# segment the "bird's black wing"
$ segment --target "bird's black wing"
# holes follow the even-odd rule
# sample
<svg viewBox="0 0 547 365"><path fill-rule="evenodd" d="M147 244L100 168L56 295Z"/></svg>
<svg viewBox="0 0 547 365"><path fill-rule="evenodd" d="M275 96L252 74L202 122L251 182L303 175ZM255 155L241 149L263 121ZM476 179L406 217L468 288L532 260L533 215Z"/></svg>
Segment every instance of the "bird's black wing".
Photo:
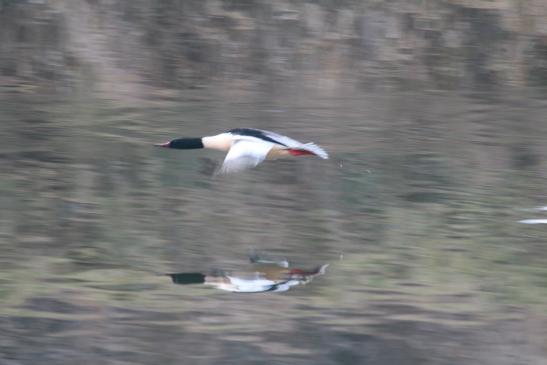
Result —
<svg viewBox="0 0 547 365"><path fill-rule="evenodd" d="M251 128L236 128L227 132L235 135L248 136L253 137L269 142L281 145L287 147L287 145L276 139L272 137L273 132L269 132Z"/></svg>

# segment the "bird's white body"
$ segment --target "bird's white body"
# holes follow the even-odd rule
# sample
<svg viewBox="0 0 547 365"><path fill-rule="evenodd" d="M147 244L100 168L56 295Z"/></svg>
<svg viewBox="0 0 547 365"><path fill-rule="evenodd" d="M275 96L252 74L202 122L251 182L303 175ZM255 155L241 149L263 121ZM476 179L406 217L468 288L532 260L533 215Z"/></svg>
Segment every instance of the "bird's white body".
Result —
<svg viewBox="0 0 547 365"><path fill-rule="evenodd" d="M204 148L219 150L228 152L223 164L219 171L221 173L235 172L254 167L266 159L273 159L292 156L307 155L315 155L324 159L328 159L328 154L320 147L312 143L302 143L291 138L268 131L255 129L235 129L227 132L212 136L203 137L202 141Z"/></svg>
<svg viewBox="0 0 547 365"><path fill-rule="evenodd" d="M254 137L242 136L235 136L230 133L222 133L217 135L204 137L202 138L202 142L205 148L223 151L229 151L235 142L245 140L254 144L245 144L249 152L252 150L257 149L261 152L263 148L267 146L270 148L265 159L269 160L277 158L291 156L287 149L280 145L270 142L264 141ZM259 149L259 145L264 147Z"/></svg>
<svg viewBox="0 0 547 365"><path fill-rule="evenodd" d="M211 136L207 136L202 138L202 142L205 148L218 150L223 151L227 151L231 148L234 141L233 136L229 133L222 133L217 135Z"/></svg>

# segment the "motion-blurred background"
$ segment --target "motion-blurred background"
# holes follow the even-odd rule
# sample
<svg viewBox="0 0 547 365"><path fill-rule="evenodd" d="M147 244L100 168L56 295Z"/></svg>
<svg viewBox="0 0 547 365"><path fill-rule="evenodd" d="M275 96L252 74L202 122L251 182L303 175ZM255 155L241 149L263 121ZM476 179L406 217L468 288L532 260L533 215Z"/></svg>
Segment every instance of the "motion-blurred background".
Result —
<svg viewBox="0 0 547 365"><path fill-rule="evenodd" d="M547 2L540 0L335 1L243 0L0 0L0 364L7 364L390 364L547 364L547 200ZM223 155L213 151L168 151L151 146L175 137L212 135L236 127L259 127L320 144L332 155L329 161L307 158L269 162L241 175L210 178ZM287 259L298 268L329 264L326 274L284 293L234 294L199 286L177 286L161 273L236 270L247 264L249 251Z"/></svg>

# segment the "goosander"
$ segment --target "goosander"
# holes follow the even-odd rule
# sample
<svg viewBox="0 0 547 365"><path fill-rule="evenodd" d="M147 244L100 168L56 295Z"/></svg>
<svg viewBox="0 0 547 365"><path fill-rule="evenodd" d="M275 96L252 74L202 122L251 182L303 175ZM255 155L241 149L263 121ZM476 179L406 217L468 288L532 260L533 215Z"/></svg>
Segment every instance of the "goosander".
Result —
<svg viewBox="0 0 547 365"><path fill-rule="evenodd" d="M322 265L309 270L294 268L289 268L287 261L278 262L262 261L251 258L253 266L249 269L245 270L228 272L223 270L216 269L209 273L195 272L186 272L165 274L171 278L173 283L181 285L198 284L202 284L226 291L242 293L281 292L289 290L291 287L302 284L306 284L311 281L314 277L325 274L328 264Z"/></svg>
<svg viewBox="0 0 547 365"><path fill-rule="evenodd" d="M255 167L263 161L267 159L273 159L294 156L317 156L323 159L328 159L328 154L320 147L313 143L303 143L282 135L272 132L264 130L247 128L237 128L216 135L197 138L178 138L156 146L175 149L193 149L206 148L224 151L228 152L223 163L218 172L221 174L237 172L247 169Z"/></svg>

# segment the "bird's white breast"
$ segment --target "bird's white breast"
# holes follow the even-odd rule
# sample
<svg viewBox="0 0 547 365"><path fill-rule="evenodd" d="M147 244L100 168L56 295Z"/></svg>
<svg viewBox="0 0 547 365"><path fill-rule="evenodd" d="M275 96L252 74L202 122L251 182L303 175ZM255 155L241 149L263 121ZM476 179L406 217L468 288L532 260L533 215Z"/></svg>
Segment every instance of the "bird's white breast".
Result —
<svg viewBox="0 0 547 365"><path fill-rule="evenodd" d="M229 133L222 133L217 135L204 137L202 138L202 142L205 148L214 149L224 151L230 150L234 140L233 136Z"/></svg>

